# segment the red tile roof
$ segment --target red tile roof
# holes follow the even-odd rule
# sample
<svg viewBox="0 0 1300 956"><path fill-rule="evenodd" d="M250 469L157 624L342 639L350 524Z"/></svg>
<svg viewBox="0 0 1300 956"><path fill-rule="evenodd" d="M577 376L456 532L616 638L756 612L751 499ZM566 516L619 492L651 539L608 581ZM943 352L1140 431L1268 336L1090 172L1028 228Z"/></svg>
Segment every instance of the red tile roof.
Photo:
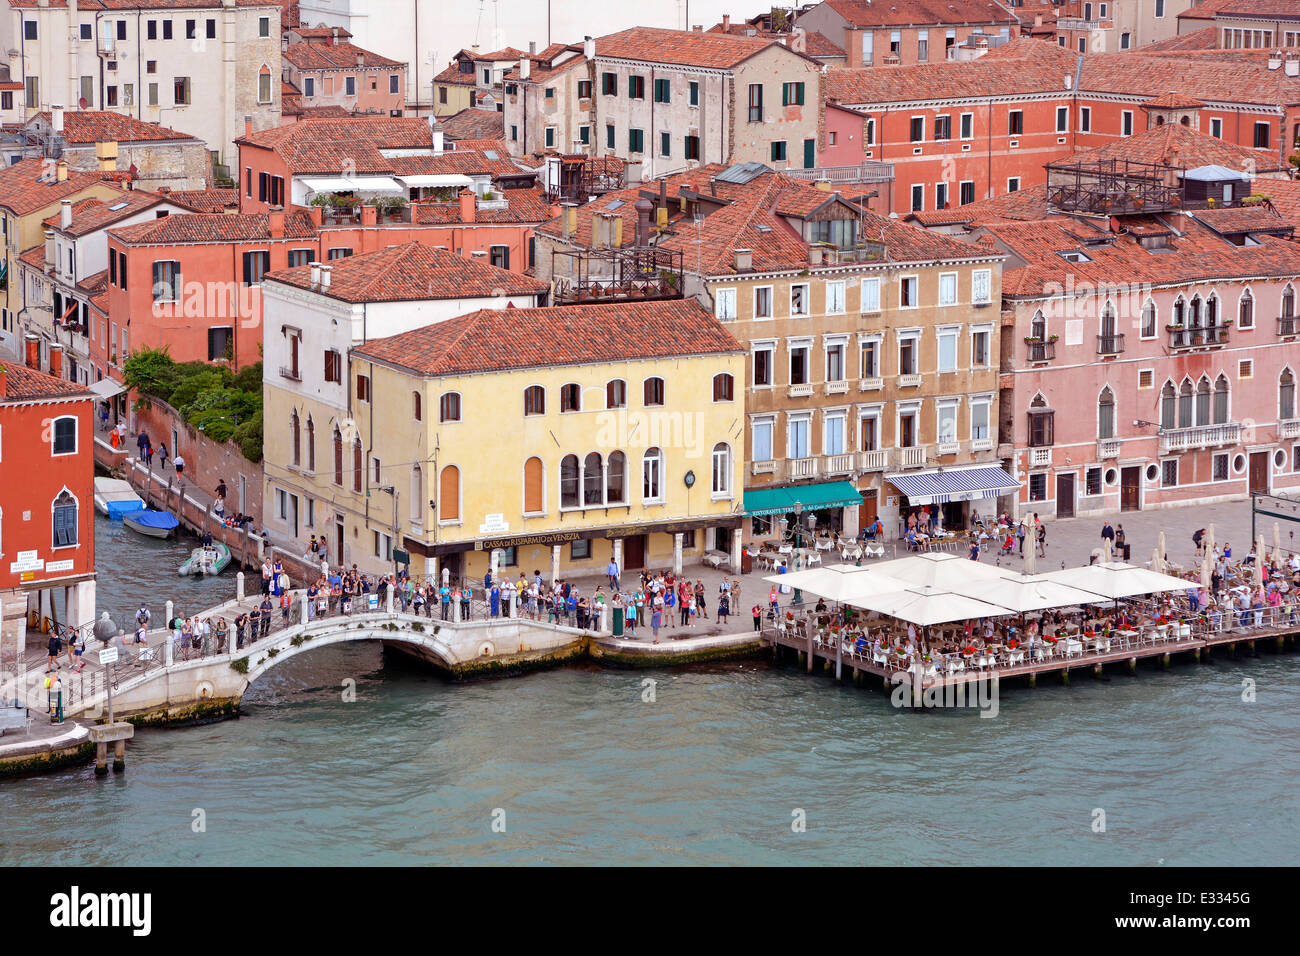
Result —
<svg viewBox="0 0 1300 956"><path fill-rule="evenodd" d="M1279 214L1270 204L1261 203L1255 205L1199 210L1195 212L1196 218L1217 232L1224 234L1294 231L1295 225Z"/></svg>
<svg viewBox="0 0 1300 956"><path fill-rule="evenodd" d="M287 44L282 53L283 60L301 71L356 69L359 65L367 68L405 69L406 63L385 57L349 43L330 44L300 43Z"/></svg>
<svg viewBox="0 0 1300 956"><path fill-rule="evenodd" d="M450 116L439 118L439 127L447 138L454 141L476 139L489 139L500 140L504 135L504 113L473 108L466 108Z"/></svg>
<svg viewBox="0 0 1300 956"><path fill-rule="evenodd" d="M1262 173L1290 169L1289 164L1280 163L1275 150L1260 150L1239 146L1176 123L1166 123L1127 137L1116 138L1097 148L1078 152L1069 157L1069 161L1088 162L1098 160L1119 159L1164 164L1192 169L1208 165L1218 165L1233 169L1244 169Z"/></svg>
<svg viewBox="0 0 1300 956"><path fill-rule="evenodd" d="M238 193L236 189L213 188L204 190L171 190L165 194L165 198L198 212L205 213L219 213L238 208Z"/></svg>
<svg viewBox="0 0 1300 956"><path fill-rule="evenodd" d="M1143 109L1199 109L1205 105L1202 101L1175 91L1170 91L1163 95L1142 102Z"/></svg>
<svg viewBox="0 0 1300 956"><path fill-rule="evenodd" d="M1040 220L1048 217L1047 197L1047 185L1043 183L946 210L910 213L906 218L929 227L942 225L971 224L1005 221L1029 221Z"/></svg>
<svg viewBox="0 0 1300 956"><path fill-rule="evenodd" d="M854 26L887 26L979 24L1016 24L1016 18L1000 5L989 0L867 0L825 0L827 5Z"/></svg>
<svg viewBox="0 0 1300 956"><path fill-rule="evenodd" d="M773 45L775 40L699 32L642 27L636 27L599 38L595 40L597 57L720 69L729 69Z"/></svg>
<svg viewBox="0 0 1300 956"><path fill-rule="evenodd" d="M196 137L155 123L146 122L114 112L69 110L64 112L63 140L70 145L85 145L111 141L122 143L181 140L198 141ZM50 112L41 112L27 122L28 128L39 121L42 126L49 127L52 120Z"/></svg>
<svg viewBox="0 0 1300 956"><path fill-rule="evenodd" d="M797 42L795 33L763 30L744 22L730 24L725 29L722 23L716 24L705 31L711 33L725 33L735 36L753 36L783 42L793 50ZM815 58L827 58L846 57L846 52L823 34L817 31L804 31L804 53Z"/></svg>
<svg viewBox="0 0 1300 956"><path fill-rule="evenodd" d="M542 294L549 291L549 284L522 274L508 271L474 259L415 241L371 253L342 258L327 263L331 268L331 283L328 291L318 290L321 294L352 303L408 301ZM268 273L267 279L310 290L311 265Z"/></svg>
<svg viewBox="0 0 1300 956"><path fill-rule="evenodd" d="M1300 12L1294 0L1203 0L1177 16L1181 19L1209 19L1218 16L1233 16L1248 19L1300 19Z"/></svg>
<svg viewBox="0 0 1300 956"><path fill-rule="evenodd" d="M342 27L322 27L290 26L289 29L298 36L304 39L332 39L336 32L338 37L343 40L350 39L354 34Z"/></svg>
<svg viewBox="0 0 1300 956"><path fill-rule="evenodd" d="M472 87L476 86L476 77L474 72L461 72L459 65L460 60L453 60L450 65L433 77L435 82L444 84L459 85Z"/></svg>
<svg viewBox="0 0 1300 956"><path fill-rule="evenodd" d="M158 219L109 230L111 236L128 245L206 243L229 243L267 240L271 238L267 214L245 214L219 215L195 213L191 214L174 214ZM303 239L316 237L318 233L309 213L302 211L284 212L284 239Z"/></svg>
<svg viewBox="0 0 1300 956"><path fill-rule="evenodd" d="M394 162L379 151L386 148L432 148L432 132L426 117L358 117L343 119L305 118L301 121L263 130L239 138L235 143L274 150L286 164L292 174L338 174L345 169L364 174L392 174Z"/></svg>
<svg viewBox="0 0 1300 956"><path fill-rule="evenodd" d="M1267 196L1275 210L1286 220L1300 227L1300 181L1277 179L1263 179L1252 182L1252 194Z"/></svg>
<svg viewBox="0 0 1300 956"><path fill-rule="evenodd" d="M48 205L73 196L82 190L108 181L108 177L95 172L81 172L69 171L65 182L41 181L48 172L41 158L30 158L0 170L0 207L4 207L21 216L34 212Z"/></svg>
<svg viewBox="0 0 1300 956"><path fill-rule="evenodd" d="M1146 54L1200 50L1214 49L1218 47L1217 28L1212 26L1188 33L1175 35L1134 49Z"/></svg>
<svg viewBox="0 0 1300 956"><path fill-rule="evenodd" d="M92 393L83 386L28 367L17 362L0 362L0 368L4 369L6 381L5 395L0 401L4 403L13 403L68 398L92 398Z"/></svg>
<svg viewBox="0 0 1300 956"><path fill-rule="evenodd" d="M562 75L573 68L583 66L586 62L582 45L575 46L559 44L553 44L537 55L525 55L530 62L530 71L529 82L539 85ZM518 64L505 71L505 80L520 80ZM557 63L556 58L566 53L570 54Z"/></svg>
<svg viewBox="0 0 1300 956"><path fill-rule="evenodd" d="M644 359L742 353L742 345L694 299L523 309L485 310L358 346L353 351L354 356L382 361L427 376L470 374L549 366L597 364Z"/></svg>
<svg viewBox="0 0 1300 956"><path fill-rule="evenodd" d="M1080 91L1136 95L1159 96L1177 89L1205 101L1223 101L1264 106L1270 109L1300 103L1300 78L1288 77L1283 69L1269 70L1267 66L1268 52L1261 50L1206 50L1150 54L1127 52L1097 54L1084 57L1079 86Z"/></svg>
<svg viewBox="0 0 1300 956"><path fill-rule="evenodd" d="M522 169L511 160L509 152L504 142L499 140L467 140L455 140L455 148L446 150L440 155L397 156L388 160L392 174L397 176L453 174L474 175L489 175L495 178L526 175L528 171Z"/></svg>
<svg viewBox="0 0 1300 956"><path fill-rule="evenodd" d="M727 168L718 164L664 177L670 212L669 229L655 240L656 247L682 252L685 270L706 275L734 274L734 249L750 248L755 272L807 269L810 249L786 217L800 217L837 200L836 194L820 190L808 183L770 170L741 185L713 179ZM885 242L889 262L923 262L940 259L965 259L989 254L975 251L967 242L929 232L857 207L850 208L861 224L861 239ZM644 187L638 186L608 194L577 209L577 231L571 242L582 247L590 246L596 213L612 213L622 219L624 245L635 242L636 204ZM683 190L707 196L713 194L726 205L704 216L698 226L681 212L678 201ZM563 240L562 221L557 218L538 227L537 232Z"/></svg>
<svg viewBox="0 0 1300 956"><path fill-rule="evenodd" d="M109 226L113 223L132 216L164 202L166 197L143 190L122 191L120 195L108 199L85 198L73 203L71 225L66 229L60 229L61 212L46 218L43 222L44 226L61 232L71 237L81 237Z"/></svg>
<svg viewBox="0 0 1300 956"><path fill-rule="evenodd" d="M553 218L553 208L539 188L525 189L511 189L500 191L499 198L507 201L507 209L475 208L475 222L482 224L505 225L539 225ZM423 202L412 205L414 222L418 225L442 225L462 223L459 201L445 202Z"/></svg>

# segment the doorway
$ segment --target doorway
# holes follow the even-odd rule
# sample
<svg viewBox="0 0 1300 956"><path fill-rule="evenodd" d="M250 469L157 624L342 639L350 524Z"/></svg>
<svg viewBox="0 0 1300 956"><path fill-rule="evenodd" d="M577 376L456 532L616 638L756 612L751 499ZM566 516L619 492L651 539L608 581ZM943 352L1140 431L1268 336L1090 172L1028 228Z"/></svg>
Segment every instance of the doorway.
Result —
<svg viewBox="0 0 1300 956"><path fill-rule="evenodd" d="M859 529L865 531L873 526L877 518L878 512L878 493L876 489L861 491L862 502L859 506Z"/></svg>
<svg viewBox="0 0 1300 956"><path fill-rule="evenodd" d="M299 536L300 532L299 523L299 499L297 495L289 495L290 513L290 522L292 530L292 537L296 540Z"/></svg>
<svg viewBox="0 0 1300 956"><path fill-rule="evenodd" d="M1267 494L1269 490L1269 451L1251 452L1249 462L1249 492L1256 494Z"/></svg>
<svg viewBox="0 0 1300 956"><path fill-rule="evenodd" d="M344 518L340 515L336 515L335 522L335 536L334 561L340 565L344 565Z"/></svg>
<svg viewBox="0 0 1300 956"><path fill-rule="evenodd" d="M1056 484L1056 518L1062 518L1073 517L1075 512L1075 474L1058 474Z"/></svg>
<svg viewBox="0 0 1300 956"><path fill-rule="evenodd" d="M1126 466L1121 469L1121 498L1120 505L1121 511L1139 511L1141 506L1140 497L1141 466Z"/></svg>
<svg viewBox="0 0 1300 956"><path fill-rule="evenodd" d="M645 564L646 548L646 535L635 535L623 539L623 570L634 570L643 568Z"/></svg>

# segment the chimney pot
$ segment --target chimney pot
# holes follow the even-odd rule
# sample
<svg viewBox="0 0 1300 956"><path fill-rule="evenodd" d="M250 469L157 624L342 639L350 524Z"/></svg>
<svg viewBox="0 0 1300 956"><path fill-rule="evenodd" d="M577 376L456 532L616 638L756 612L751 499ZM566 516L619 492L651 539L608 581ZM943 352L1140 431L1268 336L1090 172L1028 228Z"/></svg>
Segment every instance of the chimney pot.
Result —
<svg viewBox="0 0 1300 956"><path fill-rule="evenodd" d="M529 43L529 55L536 55L536 41L530 40Z"/></svg>
<svg viewBox="0 0 1300 956"><path fill-rule="evenodd" d="M49 374L57 378L62 378L62 373L63 369L62 362L62 345L52 342L49 346Z"/></svg>
<svg viewBox="0 0 1300 956"><path fill-rule="evenodd" d="M462 223L471 223L475 222L477 198L474 192L467 190L462 190L458 196L459 202L460 216Z"/></svg>
<svg viewBox="0 0 1300 956"><path fill-rule="evenodd" d="M72 222L72 208L73 202L69 199L61 199L60 218L60 228L65 230L69 228Z"/></svg>
<svg viewBox="0 0 1300 956"><path fill-rule="evenodd" d="M33 333L27 333L24 338L25 354L25 365L29 368L39 371L40 363L40 340L38 336Z"/></svg>
<svg viewBox="0 0 1300 956"><path fill-rule="evenodd" d="M332 267L328 265L322 265L320 273L320 290L324 291L329 289L331 284L331 275Z"/></svg>
<svg viewBox="0 0 1300 956"><path fill-rule="evenodd" d="M586 59L591 60L595 59L595 42L592 36L584 36L584 55Z"/></svg>
<svg viewBox="0 0 1300 956"><path fill-rule="evenodd" d="M572 238L576 231L576 224L577 204L572 202L565 202L561 204L562 208L561 216L562 234L565 239Z"/></svg>
<svg viewBox="0 0 1300 956"><path fill-rule="evenodd" d="M245 137L251 136L253 132L252 118L251 115L244 115L244 133Z"/></svg>
<svg viewBox="0 0 1300 956"><path fill-rule="evenodd" d="M53 105L51 108L51 124L52 130L56 133L62 133L64 128L64 107L61 105Z"/></svg>
<svg viewBox="0 0 1300 956"><path fill-rule="evenodd" d="M44 265L47 274L52 268L55 261L55 235L53 230L45 229L44 234L45 246Z"/></svg>
<svg viewBox="0 0 1300 956"><path fill-rule="evenodd" d="M729 32L730 24L730 19L731 19L729 14L724 14L722 18L723 32Z"/></svg>
<svg viewBox="0 0 1300 956"><path fill-rule="evenodd" d="M747 272L752 271L752 250L747 248L737 248L733 250L734 254L734 264L736 272Z"/></svg>
<svg viewBox="0 0 1300 956"><path fill-rule="evenodd" d="M530 78L531 70L531 61L526 57L521 57L518 68L520 80L527 80Z"/></svg>
<svg viewBox="0 0 1300 956"><path fill-rule="evenodd" d="M310 288L315 289L319 287L321 281L322 267L321 263L313 261L310 265L309 282Z"/></svg>
<svg viewBox="0 0 1300 956"><path fill-rule="evenodd" d="M68 163L64 160L60 160L57 165L56 170L56 181L61 183L67 181L68 175Z"/></svg>

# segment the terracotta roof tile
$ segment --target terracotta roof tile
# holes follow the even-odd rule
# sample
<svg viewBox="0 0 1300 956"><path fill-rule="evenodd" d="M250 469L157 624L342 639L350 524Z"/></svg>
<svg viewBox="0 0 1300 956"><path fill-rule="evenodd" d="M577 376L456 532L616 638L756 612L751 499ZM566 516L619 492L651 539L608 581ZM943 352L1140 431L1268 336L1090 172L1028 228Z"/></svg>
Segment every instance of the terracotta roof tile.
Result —
<svg viewBox="0 0 1300 956"><path fill-rule="evenodd" d="M1252 185L1252 194L1267 196L1276 212L1289 222L1300 227L1300 180L1269 179L1255 180Z"/></svg>
<svg viewBox="0 0 1300 956"><path fill-rule="evenodd" d="M25 215L38 210L49 204L72 196L84 189L107 181L108 177L95 172L80 172L70 171L65 182L41 181L47 173L43 160L32 157L0 170L0 207L6 207L19 215Z"/></svg>
<svg viewBox="0 0 1300 956"><path fill-rule="evenodd" d="M611 58L721 69L731 68L774 44L774 40L699 32L642 27L636 27L595 39L597 58Z"/></svg>
<svg viewBox="0 0 1300 956"><path fill-rule="evenodd" d="M364 174L392 173L394 164L379 151L386 148L432 148L432 132L426 117L362 117L343 119L305 118L301 121L259 131L239 138L236 142L275 151L293 174L337 174L346 168Z"/></svg>
<svg viewBox="0 0 1300 956"><path fill-rule="evenodd" d="M725 33L735 36L753 36L783 42L793 50L796 43L796 34L791 32L782 32L760 29L744 22L730 24L725 30L722 23L716 24L705 31L711 33ZM845 57L847 53L823 34L817 31L804 31L804 51L807 55L817 58L826 57L830 58Z"/></svg>
<svg viewBox="0 0 1300 956"><path fill-rule="evenodd" d="M341 39L350 39L354 34L342 27L321 27L291 26L293 33L304 39L331 39L336 34Z"/></svg>
<svg viewBox="0 0 1300 956"><path fill-rule="evenodd" d="M1175 91L1170 91L1165 94L1148 100L1142 103L1143 109L1198 109L1206 105L1201 101Z"/></svg>
<svg viewBox="0 0 1300 956"><path fill-rule="evenodd" d="M1154 42L1135 49L1139 49L1145 54L1213 49L1217 48L1217 29L1211 26L1185 34L1177 34L1166 39Z"/></svg>
<svg viewBox="0 0 1300 956"><path fill-rule="evenodd" d="M407 67L405 63L385 57L349 43L329 44L313 44L301 42L288 44L282 52L283 60L301 71L354 69L358 66L394 69Z"/></svg>
<svg viewBox="0 0 1300 956"><path fill-rule="evenodd" d="M501 191L500 198L508 203L505 209L475 208L475 222L498 225L515 224L543 224L553 217L553 208L539 188L511 189ZM412 205L414 221L416 225L432 225L462 223L459 201L446 202L423 202Z"/></svg>
<svg viewBox="0 0 1300 956"><path fill-rule="evenodd" d="M63 140L70 145L86 145L109 141L125 143L178 140L198 141L194 136L177 130L114 112L69 110L64 112ZM29 129L36 123L48 128L52 120L50 112L40 112L26 123Z"/></svg>
<svg viewBox="0 0 1300 956"><path fill-rule="evenodd" d="M857 26L885 26L967 24L1016 24L1016 18L1000 5L989 0L889 0L885 2L871 2L867 0L826 0L827 5L851 24Z"/></svg>
<svg viewBox="0 0 1300 956"><path fill-rule="evenodd" d="M331 285L325 295L353 303L406 301L539 294L549 292L549 283L415 241L371 253L330 261ZM310 290L311 265L268 273L267 279Z"/></svg>
<svg viewBox="0 0 1300 956"><path fill-rule="evenodd" d="M84 236L164 202L166 197L143 190L123 191L112 199L86 198L73 203L71 225L64 230L59 227L62 214L58 213L46 218L42 224L47 228L54 229L74 238Z"/></svg>
<svg viewBox="0 0 1300 956"><path fill-rule="evenodd" d="M221 213L238 207L238 190L231 188L212 188L203 190L172 190L164 195L170 201L202 213Z"/></svg>
<svg viewBox="0 0 1300 956"><path fill-rule="evenodd" d="M397 176L455 174L472 175L488 175L495 178L527 175L528 171L520 168L511 158L505 143L499 140L467 140L455 140L455 148L444 151L441 155L398 156L388 160L392 174Z"/></svg>
<svg viewBox="0 0 1300 956"><path fill-rule="evenodd" d="M1205 19L1236 14L1253 19L1300 19L1300 12L1294 0L1203 0L1180 14L1178 18L1197 19Z"/></svg>
<svg viewBox="0 0 1300 956"><path fill-rule="evenodd" d="M472 87L476 85L476 78L473 72L461 72L458 60L453 60L451 64L434 77L434 82L453 85L460 85Z"/></svg>
<svg viewBox="0 0 1300 956"><path fill-rule="evenodd" d="M92 397L92 393L83 386L48 374L42 371L34 370L16 362L0 363L6 374L6 395L0 401L10 403L48 399Z"/></svg>
<svg viewBox="0 0 1300 956"><path fill-rule="evenodd" d="M1194 213L1197 219L1221 234L1236 234L1247 233L1293 231L1296 225L1282 217L1270 204L1259 203L1255 205L1199 210Z"/></svg>
<svg viewBox="0 0 1300 956"><path fill-rule="evenodd" d="M141 244L226 243L266 240L270 238L267 214L243 214L221 215L196 213L170 215L163 218L110 230L110 235L126 244ZM315 238L318 233L309 213L302 211L285 212L283 238L291 239Z"/></svg>
<svg viewBox="0 0 1300 956"><path fill-rule="evenodd" d="M577 365L641 359L735 353L743 351L741 344L694 299L523 309L483 310L355 347L353 355L387 362L429 376L468 374L560 365Z"/></svg>
<svg viewBox="0 0 1300 956"><path fill-rule="evenodd" d="M499 112L467 108L452 115L439 119L439 127L448 139L455 141L463 140L486 139L500 140L504 135L504 114Z"/></svg>
<svg viewBox="0 0 1300 956"><path fill-rule="evenodd" d="M1218 165L1233 169L1247 169L1259 172L1272 172L1291 168L1278 161L1276 150L1258 150L1237 145L1176 123L1166 123L1160 126L1138 132L1131 136L1116 138L1097 148L1078 152L1069 157L1069 161L1087 162L1099 160L1121 159L1178 166L1190 169L1208 165Z"/></svg>

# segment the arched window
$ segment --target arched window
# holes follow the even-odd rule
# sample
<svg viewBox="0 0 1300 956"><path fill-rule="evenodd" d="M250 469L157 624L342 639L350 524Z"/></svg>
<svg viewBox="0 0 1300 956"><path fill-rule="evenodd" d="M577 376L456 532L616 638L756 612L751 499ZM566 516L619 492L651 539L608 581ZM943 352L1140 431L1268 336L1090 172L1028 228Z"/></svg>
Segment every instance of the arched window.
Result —
<svg viewBox="0 0 1300 956"><path fill-rule="evenodd" d="M52 546L56 548L74 546L78 543L78 501L65 487L54 500L52 506Z"/></svg>
<svg viewBox="0 0 1300 956"><path fill-rule="evenodd" d="M581 386L575 383L569 383L561 386L561 406L560 410L562 413L571 412L576 412L581 410Z"/></svg>
<svg viewBox="0 0 1300 956"><path fill-rule="evenodd" d="M545 415L545 390L542 386L534 385L524 389L524 415Z"/></svg>
<svg viewBox="0 0 1300 956"><path fill-rule="evenodd" d="M1282 371L1279 381L1279 420L1283 421L1295 419L1295 379L1291 370L1287 368Z"/></svg>
<svg viewBox="0 0 1300 956"><path fill-rule="evenodd" d="M567 455L561 460L560 473L561 507L578 507L580 503L580 469L579 460L576 455Z"/></svg>
<svg viewBox="0 0 1300 956"><path fill-rule="evenodd" d="M314 428L314 423L310 413L307 420L307 459L308 463L307 467L308 471L314 473L316 466Z"/></svg>
<svg viewBox="0 0 1300 956"><path fill-rule="evenodd" d="M1036 311L1032 319L1031 324L1030 333L1031 337L1039 341L1046 341L1047 331L1046 319L1041 311Z"/></svg>
<svg viewBox="0 0 1300 956"><path fill-rule="evenodd" d="M456 392L447 392L440 397L440 422L457 422L461 420L461 395Z"/></svg>
<svg viewBox="0 0 1300 956"><path fill-rule="evenodd" d="M1176 415L1176 391L1172 382L1167 381L1161 391L1161 428L1166 429L1171 429L1175 427Z"/></svg>
<svg viewBox="0 0 1300 956"><path fill-rule="evenodd" d="M1202 327L1202 301L1200 295L1195 295L1191 298L1187 323L1190 328L1196 329Z"/></svg>
<svg viewBox="0 0 1300 956"><path fill-rule="evenodd" d="M1098 354L1111 355L1119 353L1123 347L1121 338L1115 334L1116 316L1112 303L1107 302L1103 308L1100 320L1100 332L1098 346Z"/></svg>
<svg viewBox="0 0 1300 956"><path fill-rule="evenodd" d="M1098 400L1098 439L1111 439L1115 437L1115 402L1113 393L1108 386L1103 388Z"/></svg>
<svg viewBox="0 0 1300 956"><path fill-rule="evenodd" d="M621 451L610 452L606 465L606 503L611 504L621 504L627 502L626 491L626 457Z"/></svg>
<svg viewBox="0 0 1300 956"><path fill-rule="evenodd" d="M1206 328L1214 328L1218 325L1219 305L1217 294L1211 293L1205 301L1205 320L1204 324Z"/></svg>
<svg viewBox="0 0 1300 956"><path fill-rule="evenodd" d="M1102 311L1100 327L1100 334L1104 337L1109 338L1115 336L1115 311L1111 303L1107 302Z"/></svg>
<svg viewBox="0 0 1300 956"><path fill-rule="evenodd" d="M415 421L422 421L422 394L415 390L412 394L413 402L413 416Z"/></svg>
<svg viewBox="0 0 1300 956"><path fill-rule="evenodd" d="M1227 377L1221 374L1216 380L1214 385L1213 406L1213 424L1226 424L1228 420L1229 408L1228 410L1229 389Z"/></svg>
<svg viewBox="0 0 1300 956"><path fill-rule="evenodd" d="M1154 337L1156 334L1156 329L1157 313L1154 301L1148 298L1143 306L1141 316L1141 337L1146 338Z"/></svg>
<svg viewBox="0 0 1300 956"><path fill-rule="evenodd" d="M1197 383L1195 406L1195 422L1199 425L1209 424L1211 419L1211 386L1207 377L1203 376Z"/></svg>
<svg viewBox="0 0 1300 956"><path fill-rule="evenodd" d="M531 457L525 461L524 470L524 513L529 514L536 514L544 511L544 465L540 458Z"/></svg>
<svg viewBox="0 0 1300 956"><path fill-rule="evenodd" d="M718 495L729 494L731 490L731 448L725 443L719 443L714 446L712 454L712 480L711 485L712 493Z"/></svg>
<svg viewBox="0 0 1300 956"><path fill-rule="evenodd" d="M344 470L344 458L343 441L340 429L336 426L333 432L334 458L334 483L342 488L344 482L343 474Z"/></svg>
<svg viewBox="0 0 1300 956"><path fill-rule="evenodd" d="M1171 324L1178 326L1185 325L1186 302L1181 294L1174 300L1172 311L1172 320Z"/></svg>
<svg viewBox="0 0 1300 956"><path fill-rule="evenodd" d="M626 382L621 379L615 379L607 383L606 388L606 405L608 409L624 408L627 404L626 391Z"/></svg>
<svg viewBox="0 0 1300 956"><path fill-rule="evenodd" d="M1254 323L1253 318L1253 297L1249 289L1245 289L1242 293L1239 302L1239 318L1238 323L1239 327L1244 329L1253 328Z"/></svg>
<svg viewBox="0 0 1300 956"><path fill-rule="evenodd" d="M291 434L291 448L292 462L295 467L301 466L301 433L299 416L295 408L291 416L290 428Z"/></svg>
<svg viewBox="0 0 1300 956"><path fill-rule="evenodd" d="M363 448L359 435L354 441L353 446L353 490L358 493L361 492L363 483Z"/></svg>
<svg viewBox="0 0 1300 956"><path fill-rule="evenodd" d="M458 466L448 465L442 469L439 485L439 517L441 521L454 521L460 519L460 478Z"/></svg>
<svg viewBox="0 0 1300 956"><path fill-rule="evenodd" d="M75 454L77 450L77 418L70 416L63 416L55 419L53 423L52 440L52 455L58 455Z"/></svg>
<svg viewBox="0 0 1300 956"><path fill-rule="evenodd" d="M663 498L663 464L662 453L658 447L652 447L645 452L643 458L643 501L657 501Z"/></svg>
<svg viewBox="0 0 1300 956"><path fill-rule="evenodd" d="M583 471L583 489L582 500L584 505L598 505L602 503L603 489L603 475L602 458L599 453L592 452L585 457Z"/></svg>
<svg viewBox="0 0 1300 956"><path fill-rule="evenodd" d="M713 381L713 402L734 401L734 379L732 375L728 373L719 373L714 376Z"/></svg>
<svg viewBox="0 0 1300 956"><path fill-rule="evenodd" d="M1294 316L1295 312L1295 294L1294 289L1289 282L1283 292L1282 298L1281 315L1285 318L1290 318Z"/></svg>
<svg viewBox="0 0 1300 956"><path fill-rule="evenodd" d="M413 522L423 522L424 494L422 468L418 463L412 466L410 494L410 517Z"/></svg>
<svg viewBox="0 0 1300 956"><path fill-rule="evenodd" d="M650 377L643 381L644 406L651 407L664 405L665 399L665 390L664 379L657 377Z"/></svg>
<svg viewBox="0 0 1300 956"><path fill-rule="evenodd" d="M1184 379L1179 388L1178 419L1178 428L1187 428L1193 426L1193 388L1190 379Z"/></svg>

